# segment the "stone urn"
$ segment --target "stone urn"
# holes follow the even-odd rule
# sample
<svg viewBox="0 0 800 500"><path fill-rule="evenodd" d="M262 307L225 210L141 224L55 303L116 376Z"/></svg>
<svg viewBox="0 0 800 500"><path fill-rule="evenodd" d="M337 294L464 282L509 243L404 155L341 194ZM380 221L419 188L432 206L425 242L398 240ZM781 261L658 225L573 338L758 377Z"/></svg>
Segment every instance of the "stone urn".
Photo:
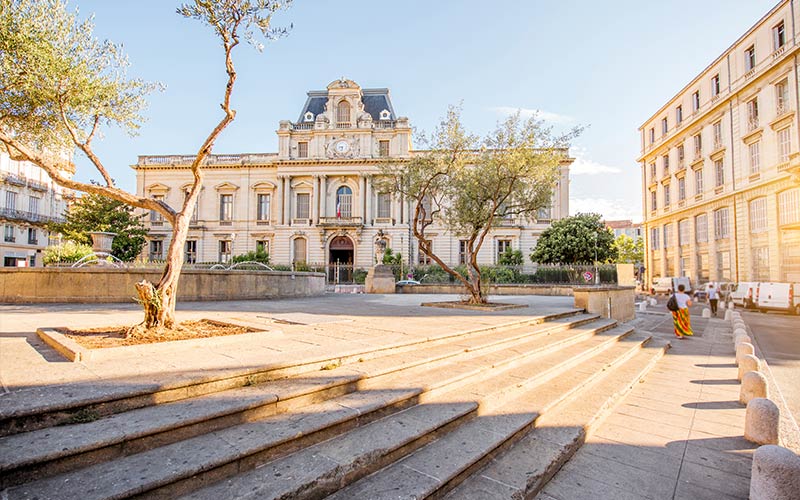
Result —
<svg viewBox="0 0 800 500"><path fill-rule="evenodd" d="M112 250L112 242L117 233L96 231L90 233L93 242L92 249L96 254L101 253L110 254Z"/></svg>

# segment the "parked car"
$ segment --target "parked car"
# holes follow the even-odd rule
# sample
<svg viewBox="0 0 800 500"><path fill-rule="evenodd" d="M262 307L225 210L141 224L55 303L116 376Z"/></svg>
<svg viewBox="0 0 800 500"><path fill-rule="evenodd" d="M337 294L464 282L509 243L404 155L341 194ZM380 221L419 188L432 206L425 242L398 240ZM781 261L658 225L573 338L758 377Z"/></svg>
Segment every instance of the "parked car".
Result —
<svg viewBox="0 0 800 500"><path fill-rule="evenodd" d="M755 299L759 285L759 282L739 282L729 295L729 300L732 301L735 307L741 307L747 309L755 307Z"/></svg>
<svg viewBox="0 0 800 500"><path fill-rule="evenodd" d="M755 304L756 308L763 312L770 310L777 310L789 312L793 314L800 314L800 283L768 283L760 282L756 294Z"/></svg>
<svg viewBox="0 0 800 500"><path fill-rule="evenodd" d="M660 294L669 294L677 290L679 285L683 284L685 288L684 292L691 295L692 291L691 280L687 277L664 277L655 279L650 292L655 295Z"/></svg>
<svg viewBox="0 0 800 500"><path fill-rule="evenodd" d="M410 285L418 285L422 284L419 281L410 279L406 279L395 282L397 283L395 284L401 286Z"/></svg>

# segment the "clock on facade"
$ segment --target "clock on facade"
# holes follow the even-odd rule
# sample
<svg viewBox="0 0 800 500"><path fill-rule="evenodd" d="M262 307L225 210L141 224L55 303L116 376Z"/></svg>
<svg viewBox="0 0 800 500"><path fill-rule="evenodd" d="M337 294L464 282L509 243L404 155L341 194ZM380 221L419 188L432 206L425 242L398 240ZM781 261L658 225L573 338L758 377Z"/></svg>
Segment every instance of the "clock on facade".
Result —
<svg viewBox="0 0 800 500"><path fill-rule="evenodd" d="M350 145L347 141L343 140L341 140L335 143L335 151L340 154L342 154L347 153L350 149Z"/></svg>

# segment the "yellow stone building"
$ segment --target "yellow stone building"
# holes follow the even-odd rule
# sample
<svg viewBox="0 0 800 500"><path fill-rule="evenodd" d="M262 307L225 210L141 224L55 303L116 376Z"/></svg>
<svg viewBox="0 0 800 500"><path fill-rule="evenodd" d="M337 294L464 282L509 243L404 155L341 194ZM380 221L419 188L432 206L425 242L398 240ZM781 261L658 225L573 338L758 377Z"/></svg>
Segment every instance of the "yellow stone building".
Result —
<svg viewBox="0 0 800 500"><path fill-rule="evenodd" d="M667 276L688 276L696 283L710 281L800 281L800 147L798 103L798 4L786 0L779 3L641 126L642 203L644 209L646 273L649 280Z"/></svg>
<svg viewBox="0 0 800 500"><path fill-rule="evenodd" d="M410 232L409 219L412 207L408 201L378 191L373 182L385 162L400 162L413 157L409 119L395 114L388 89L363 89L351 80L342 79L332 82L324 91L310 91L297 121L281 121L278 127L278 153L212 155L204 166L205 180L185 248L187 262L223 262L261 246L269 252L273 264L291 265L299 263L367 269L374 264L375 241L381 229L388 239L389 248L402 254L406 265L426 262ZM537 220L507 219L494 229L478 256L481 264L495 264L499 254L509 248L521 250L527 257L541 233L551 221L568 215L569 158L565 155L551 207L541 212ZM159 198L176 207L181 203L191 181L189 165L195 156L170 155L166 156L140 156L135 166L138 195ZM462 257L460 240L434 224L426 231L431 235L434 252L450 264L458 264ZM171 233L167 223L154 213L149 218L149 258L164 259Z"/></svg>

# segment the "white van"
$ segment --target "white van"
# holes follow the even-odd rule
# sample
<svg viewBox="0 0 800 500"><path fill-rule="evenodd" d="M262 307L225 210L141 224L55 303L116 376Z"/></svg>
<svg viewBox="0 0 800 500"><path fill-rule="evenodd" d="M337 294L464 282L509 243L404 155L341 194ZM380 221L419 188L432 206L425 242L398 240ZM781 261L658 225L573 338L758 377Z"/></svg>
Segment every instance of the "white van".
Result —
<svg viewBox="0 0 800 500"><path fill-rule="evenodd" d="M688 294L692 294L692 289L690 279L687 277L664 277L654 280L651 292L654 294L668 294L678 290L678 285L684 285L685 289L684 292Z"/></svg>
<svg viewBox="0 0 800 500"><path fill-rule="evenodd" d="M761 282L757 289L755 304L758 309L763 312L767 310L780 310L789 312L795 314L800 314L800 283L767 283Z"/></svg>
<svg viewBox="0 0 800 500"><path fill-rule="evenodd" d="M742 307L746 309L755 307L755 301L759 283L757 282L740 282L730 294L729 297L735 306Z"/></svg>

